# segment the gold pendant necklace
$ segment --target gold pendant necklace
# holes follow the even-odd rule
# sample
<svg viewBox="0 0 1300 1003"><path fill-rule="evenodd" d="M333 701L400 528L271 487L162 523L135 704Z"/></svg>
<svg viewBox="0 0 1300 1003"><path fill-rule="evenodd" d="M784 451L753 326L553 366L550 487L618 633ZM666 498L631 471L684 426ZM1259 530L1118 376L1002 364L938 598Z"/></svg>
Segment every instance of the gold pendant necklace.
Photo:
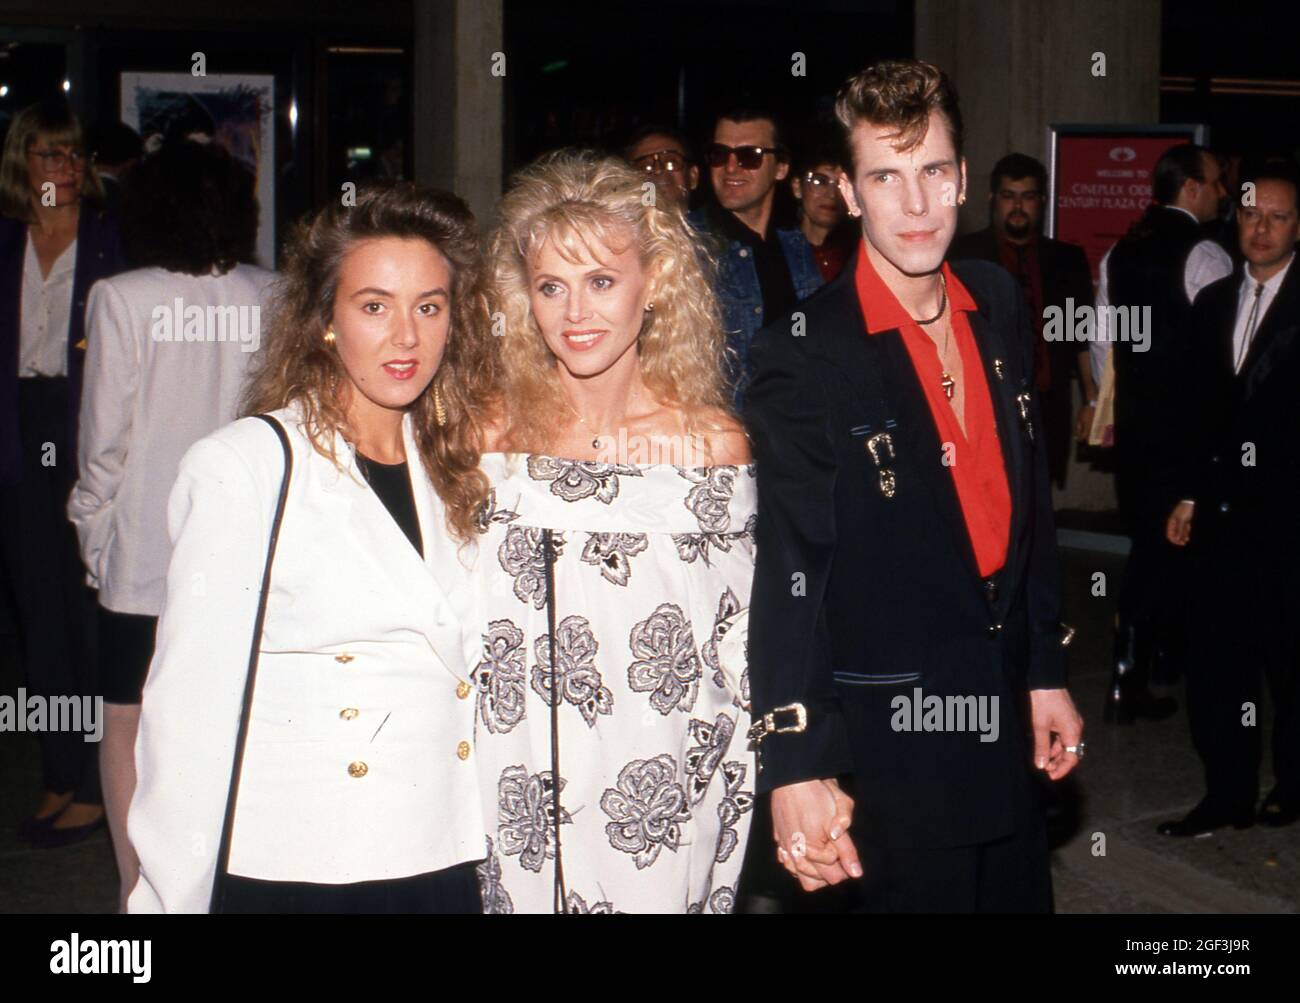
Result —
<svg viewBox="0 0 1300 1003"><path fill-rule="evenodd" d="M955 381L946 370L945 365L951 331L951 325L945 329L945 338L943 350L940 357L941 371L941 388L949 402L953 399L956 385ZM946 291L946 278L941 270L940 274L941 288L941 301L939 309L935 316L926 320L916 320L917 325L925 326L933 323L943 316L947 306Z"/></svg>
<svg viewBox="0 0 1300 1003"><path fill-rule="evenodd" d="M593 437L591 443L592 448L596 450L600 449L600 443L601 435L587 423L583 417L573 404L569 403L570 408L581 425L589 431L593 431ZM638 393L635 389L629 397L625 410L625 417L632 404L637 399Z"/></svg>
<svg viewBox="0 0 1300 1003"><path fill-rule="evenodd" d="M956 383L944 367L948 349L949 341L951 334L951 324L945 331L945 339L943 352L941 356L941 388L950 402L954 396Z"/></svg>

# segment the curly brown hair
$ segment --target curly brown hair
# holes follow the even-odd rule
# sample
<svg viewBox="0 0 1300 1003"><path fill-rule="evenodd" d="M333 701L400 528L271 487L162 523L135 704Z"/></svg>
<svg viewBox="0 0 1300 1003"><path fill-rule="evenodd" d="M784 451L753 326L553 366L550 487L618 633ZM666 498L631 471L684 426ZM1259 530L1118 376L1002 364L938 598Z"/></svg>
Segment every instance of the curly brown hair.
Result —
<svg viewBox="0 0 1300 1003"><path fill-rule="evenodd" d="M346 254L360 241L389 237L425 240L445 256L452 268L451 325L446 352L432 381L447 413L445 426L435 420L434 394L427 389L411 406L414 434L424 466L446 508L447 527L461 543L473 538L476 515L488 497L489 484L478 468L484 434L480 406L495 373L494 353L482 325L482 258L475 220L465 202L453 194L409 182L378 182L357 189L354 206L334 202L296 226L287 241L275 294L271 331L243 398L242 414L249 415L297 404L304 410L306 431L315 449L338 465L333 434L349 435L341 390L346 374L338 355L323 339L331 322L340 265Z"/></svg>
<svg viewBox="0 0 1300 1003"><path fill-rule="evenodd" d="M858 121L893 128L899 152L907 152L925 140L931 111L939 111L946 120L957 157L962 157L963 125L956 89L945 72L933 64L919 60L881 60L847 80L838 91L835 104L835 115L842 129L848 155L852 157L851 133Z"/></svg>

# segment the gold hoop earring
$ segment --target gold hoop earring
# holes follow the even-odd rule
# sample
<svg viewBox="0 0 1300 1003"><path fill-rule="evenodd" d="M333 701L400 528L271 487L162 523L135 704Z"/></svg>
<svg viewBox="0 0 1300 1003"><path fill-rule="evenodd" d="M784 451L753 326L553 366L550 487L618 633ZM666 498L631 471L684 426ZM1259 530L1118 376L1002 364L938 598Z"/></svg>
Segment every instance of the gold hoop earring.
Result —
<svg viewBox="0 0 1300 1003"><path fill-rule="evenodd" d="M435 420L439 426L445 427L447 423L447 414L438 387L434 385L433 393Z"/></svg>
<svg viewBox="0 0 1300 1003"><path fill-rule="evenodd" d="M336 338L335 332L332 326L324 333L324 341L327 345L332 346L335 344Z"/></svg>

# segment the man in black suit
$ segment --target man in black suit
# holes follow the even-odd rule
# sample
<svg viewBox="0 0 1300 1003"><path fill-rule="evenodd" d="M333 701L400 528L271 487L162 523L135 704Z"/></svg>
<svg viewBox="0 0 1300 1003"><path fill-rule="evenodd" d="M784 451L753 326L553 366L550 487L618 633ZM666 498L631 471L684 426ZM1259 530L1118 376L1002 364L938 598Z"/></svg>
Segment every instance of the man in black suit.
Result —
<svg viewBox="0 0 1300 1003"><path fill-rule="evenodd" d="M1065 629L1060 621L1059 571L1024 299L1010 275L983 262L943 263L966 186L955 90L938 67L908 59L877 64L846 82L837 99L837 116L849 142L851 174L840 173L841 192L863 228L859 249L837 279L754 340L754 377L746 411L758 468L757 564L749 620L748 653L761 792L771 791L777 856L808 890L853 879L857 907L865 911L1048 911L1050 882L1043 816L1031 764L1055 780L1067 775L1083 752L1082 723L1065 688Z"/></svg>
<svg viewBox="0 0 1300 1003"><path fill-rule="evenodd" d="M1168 514L1179 499L1177 473L1193 440L1181 423L1190 354L1188 340L1192 303L1202 288L1232 273L1232 259L1203 229L1216 216L1225 193L1219 163L1209 149L1182 142L1161 154L1152 173L1152 204L1101 260L1102 279L1097 295L1099 337L1092 347L1112 356L1114 375L1114 456L1116 497L1132 543L1118 600L1112 676L1104 708L1104 720L1122 724L1167 718L1176 711L1176 700L1151 692L1150 679L1177 677L1187 659L1184 624L1187 609L1185 556L1167 543L1164 532ZM1109 334L1102 336L1103 317Z"/></svg>
<svg viewBox="0 0 1300 1003"><path fill-rule="evenodd" d="M1183 420L1195 446L1191 463L1184 469L1182 498L1168 519L1167 540L1188 548L1193 574L1191 624L1192 642L1186 693L1194 741L1205 768L1206 796L1186 817L1160 825L1159 831L1170 836L1195 836L1228 824L1243 829L1254 822L1262 744L1257 718L1264 675L1268 680L1275 710L1272 746L1275 785L1258 814L1260 823L1283 826L1300 819L1300 653L1295 624L1300 611L1300 586L1295 569L1300 553L1300 528L1294 510L1300 491L1300 416L1295 403L1300 370L1300 270L1295 263L1300 216L1297 210L1300 174L1288 163L1256 172L1237 211L1238 236L1246 265L1239 271L1206 287L1195 301L1192 316L1192 377Z"/></svg>
<svg viewBox="0 0 1300 1003"><path fill-rule="evenodd" d="M1034 340L1034 384L1042 414L1051 481L1064 488L1073 433L1072 375L1078 372L1083 386L1084 413L1096 406L1097 390L1091 371L1087 346L1062 337L1044 337L1045 310L1053 309L1067 319L1077 307L1093 307L1092 280L1085 253L1081 247L1041 235L1047 171L1038 160L1021 153L1011 153L999 160L990 174L990 226L955 240L949 253L949 259L976 258L1000 264L1018 278L1025 296Z"/></svg>

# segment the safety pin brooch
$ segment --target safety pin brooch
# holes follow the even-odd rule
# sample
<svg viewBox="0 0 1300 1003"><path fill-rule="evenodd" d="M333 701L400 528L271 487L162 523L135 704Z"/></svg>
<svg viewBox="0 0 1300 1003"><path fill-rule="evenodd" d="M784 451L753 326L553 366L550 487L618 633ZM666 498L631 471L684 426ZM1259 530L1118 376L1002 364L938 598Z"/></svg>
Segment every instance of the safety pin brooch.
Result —
<svg viewBox="0 0 1300 1003"><path fill-rule="evenodd" d="M1035 432L1032 420L1030 416L1030 406L1031 396L1029 392L1024 392L1016 396L1015 400L1021 420L1028 438L1031 443L1035 441Z"/></svg>
<svg viewBox="0 0 1300 1003"><path fill-rule="evenodd" d="M879 432L868 438L865 444L868 451L879 472L879 487L883 496L887 498L894 497L896 490L896 477L894 471L884 463L895 458L895 453L892 437L889 432Z"/></svg>

